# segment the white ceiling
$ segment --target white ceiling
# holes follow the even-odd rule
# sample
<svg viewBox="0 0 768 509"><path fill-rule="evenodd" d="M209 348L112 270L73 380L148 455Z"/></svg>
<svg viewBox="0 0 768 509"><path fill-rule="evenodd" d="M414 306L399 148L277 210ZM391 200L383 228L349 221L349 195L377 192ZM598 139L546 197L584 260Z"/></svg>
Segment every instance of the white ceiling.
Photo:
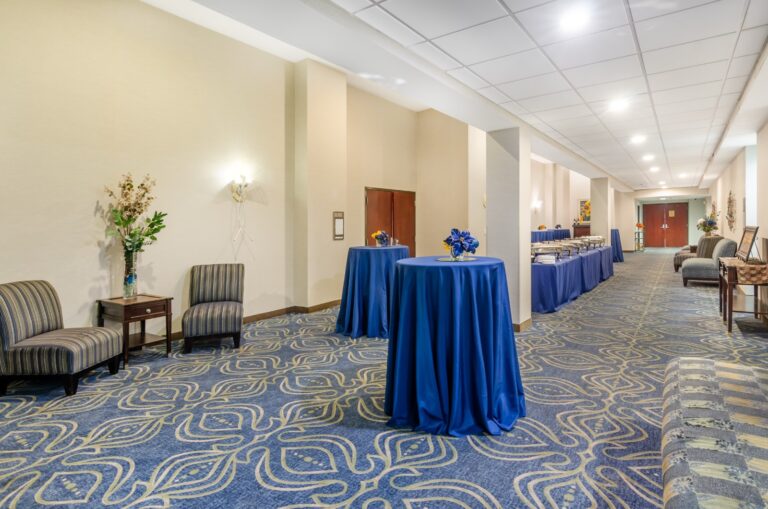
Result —
<svg viewBox="0 0 768 509"><path fill-rule="evenodd" d="M768 37L768 0L332 0L348 12L583 157L634 188L659 188L661 180L674 187L698 186ZM588 13L588 22L580 29L566 33L560 21L576 8ZM610 101L624 98L629 106L622 112L609 111ZM710 165L708 173L717 173L726 162L719 158ZM635 146L629 139L638 133L647 137L645 142ZM652 162L641 159L646 153L656 156ZM649 172L651 166L660 167L656 173Z"/></svg>

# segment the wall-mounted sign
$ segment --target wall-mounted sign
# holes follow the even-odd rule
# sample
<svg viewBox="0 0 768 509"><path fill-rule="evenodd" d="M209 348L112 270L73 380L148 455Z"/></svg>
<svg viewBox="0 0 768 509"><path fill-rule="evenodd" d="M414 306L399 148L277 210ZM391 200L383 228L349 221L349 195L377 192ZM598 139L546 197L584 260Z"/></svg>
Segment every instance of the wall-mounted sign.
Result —
<svg viewBox="0 0 768 509"><path fill-rule="evenodd" d="M344 212L340 211L333 211L333 240L344 240Z"/></svg>

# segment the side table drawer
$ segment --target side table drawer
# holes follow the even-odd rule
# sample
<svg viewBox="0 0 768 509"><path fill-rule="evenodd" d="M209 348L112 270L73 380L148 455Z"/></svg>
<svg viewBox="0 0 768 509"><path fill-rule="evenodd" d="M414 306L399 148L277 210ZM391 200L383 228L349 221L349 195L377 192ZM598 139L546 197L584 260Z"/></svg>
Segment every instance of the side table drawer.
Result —
<svg viewBox="0 0 768 509"><path fill-rule="evenodd" d="M133 319L143 317L150 315L163 315L166 313L167 305L165 302L158 302L149 304L132 306L125 310L125 319Z"/></svg>

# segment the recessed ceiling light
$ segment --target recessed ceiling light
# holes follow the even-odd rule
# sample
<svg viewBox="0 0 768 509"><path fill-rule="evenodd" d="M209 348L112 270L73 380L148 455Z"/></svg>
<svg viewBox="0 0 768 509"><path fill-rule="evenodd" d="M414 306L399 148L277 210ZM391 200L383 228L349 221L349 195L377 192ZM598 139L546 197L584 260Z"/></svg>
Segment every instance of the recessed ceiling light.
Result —
<svg viewBox="0 0 768 509"><path fill-rule="evenodd" d="M668 186L664 185L663 186L662 184L661 189L667 189Z"/></svg>
<svg viewBox="0 0 768 509"><path fill-rule="evenodd" d="M647 139L648 138L644 135L642 134L638 134L631 137L630 142L635 145L644 143Z"/></svg>
<svg viewBox="0 0 768 509"><path fill-rule="evenodd" d="M611 100L608 106L608 110L611 112L621 112L627 109L629 105L629 100L625 98L616 98L618 99Z"/></svg>
<svg viewBox="0 0 768 509"><path fill-rule="evenodd" d="M659 181L659 185L664 185L667 183L664 181Z"/></svg>
<svg viewBox="0 0 768 509"><path fill-rule="evenodd" d="M649 171L653 173L657 172L661 169L657 166L653 166L649 168Z"/></svg>
<svg viewBox="0 0 768 509"><path fill-rule="evenodd" d="M685 173L680 173L679 175L678 173L678 178L686 178L688 175Z"/></svg>
<svg viewBox="0 0 768 509"><path fill-rule="evenodd" d="M667 200L667 198L665 197L662 197L658 199L662 200Z"/></svg>
<svg viewBox="0 0 768 509"><path fill-rule="evenodd" d="M590 11L583 5L578 5L564 12L560 19L560 26L563 31L569 33L577 32L584 28L588 24L590 17Z"/></svg>
<svg viewBox="0 0 768 509"><path fill-rule="evenodd" d="M642 156L642 160L647 162L652 161L655 159L655 155L651 154L646 154Z"/></svg>

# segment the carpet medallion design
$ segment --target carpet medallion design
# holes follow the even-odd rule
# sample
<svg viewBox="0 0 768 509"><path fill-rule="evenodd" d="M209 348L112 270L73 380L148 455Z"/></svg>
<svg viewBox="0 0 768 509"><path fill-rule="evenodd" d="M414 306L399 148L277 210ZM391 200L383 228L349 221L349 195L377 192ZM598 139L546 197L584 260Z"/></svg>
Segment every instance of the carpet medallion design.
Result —
<svg viewBox="0 0 768 509"><path fill-rule="evenodd" d="M7 507L233 508L240 507L276 508L347 507L372 508L659 507L662 493L660 463L661 391L665 365L672 356L698 356L756 365L768 365L768 335L750 319L740 319L730 336L718 317L716 287L682 287L679 274L672 272L672 254L649 252L627 256L612 278L555 314L534 316L534 329L516 336L529 414L504 436L442 437L388 428L383 410L387 341L379 339L350 339L333 333L336 310L275 318L248 326L239 353L225 346L197 348L187 356L176 349L170 360L152 348L134 356L129 368L112 377L100 370L81 382L78 395L66 399L58 386L23 383L12 386L7 397L0 398L0 506Z"/></svg>

